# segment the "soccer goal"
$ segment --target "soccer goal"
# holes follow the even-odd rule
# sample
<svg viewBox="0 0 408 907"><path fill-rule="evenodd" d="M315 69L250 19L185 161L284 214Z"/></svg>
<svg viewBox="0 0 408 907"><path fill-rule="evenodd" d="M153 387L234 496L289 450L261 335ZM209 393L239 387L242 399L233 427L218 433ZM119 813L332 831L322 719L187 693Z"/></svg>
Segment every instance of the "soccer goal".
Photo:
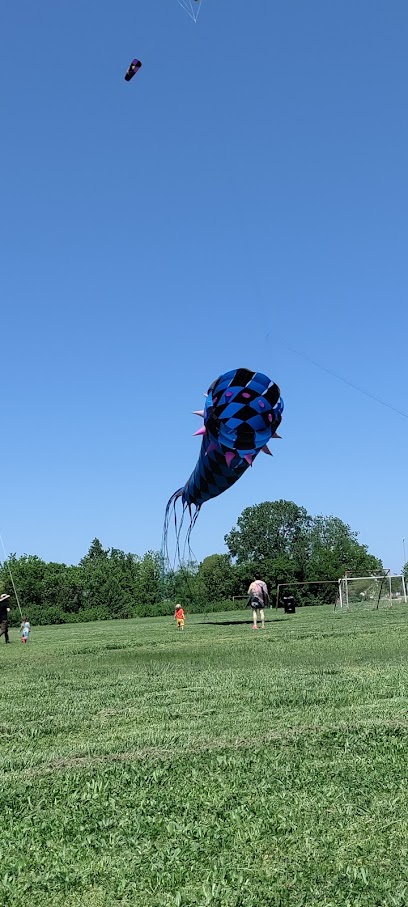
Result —
<svg viewBox="0 0 408 907"><path fill-rule="evenodd" d="M294 596L297 607L301 606L327 604L335 604L338 593L339 580L317 580L315 581L305 581L281 583L277 584L277 589L275 603L275 607L279 608L284 606L283 602L285 595L289 594Z"/></svg>
<svg viewBox="0 0 408 907"><path fill-rule="evenodd" d="M336 605L344 610L373 610L391 606L398 602L407 603L407 594L406 583L404 575L393 575L387 574L380 576L356 577L344 576L339 581L339 597Z"/></svg>

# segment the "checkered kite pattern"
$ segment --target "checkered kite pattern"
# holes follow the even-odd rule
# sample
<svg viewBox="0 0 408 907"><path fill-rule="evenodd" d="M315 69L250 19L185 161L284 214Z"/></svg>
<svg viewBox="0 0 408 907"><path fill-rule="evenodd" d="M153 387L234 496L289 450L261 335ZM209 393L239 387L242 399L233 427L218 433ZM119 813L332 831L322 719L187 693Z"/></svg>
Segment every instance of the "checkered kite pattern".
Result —
<svg viewBox="0 0 408 907"><path fill-rule="evenodd" d="M278 386L262 373L240 368L227 372L212 383L209 389L204 410L196 412L204 419L204 424L195 434L202 437L200 454L195 468L186 484L172 495L167 505L164 532L164 540L166 544L171 508L175 508L177 500L181 497L184 511L188 508L190 515L190 532L202 504L225 491L237 481L250 466L261 451L270 454L268 443L273 437L280 437L276 433L281 421L284 404ZM192 507L196 508L193 515Z"/></svg>

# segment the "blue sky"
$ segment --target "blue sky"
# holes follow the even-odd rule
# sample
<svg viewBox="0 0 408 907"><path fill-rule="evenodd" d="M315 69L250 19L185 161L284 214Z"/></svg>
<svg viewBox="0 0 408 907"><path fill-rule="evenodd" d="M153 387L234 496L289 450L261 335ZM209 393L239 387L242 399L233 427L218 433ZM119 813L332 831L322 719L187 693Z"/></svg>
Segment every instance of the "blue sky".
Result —
<svg viewBox="0 0 408 907"><path fill-rule="evenodd" d="M223 538L246 506L283 497L305 506L310 513L336 514L360 532L360 540L396 572L402 565L402 537L408 537L407 466L408 420L352 389L292 351L292 347L407 412L408 162L408 8L405 0L350 0L272 3L243 0L205 0L195 25L174 0L105 1L17 0L3 11L0 62L2 113L0 235L2 486L0 528L8 551L35 553L46 559L76 563L97 535L105 545L138 552L159 548L165 505L172 492L186 481L195 464L200 441L192 436L205 389L220 372L243 366L264 371L280 385L286 407L274 459L262 457L231 490L204 507L194 532L193 547L198 557L224 549ZM122 77L134 55L142 60L143 68L129 85Z"/></svg>

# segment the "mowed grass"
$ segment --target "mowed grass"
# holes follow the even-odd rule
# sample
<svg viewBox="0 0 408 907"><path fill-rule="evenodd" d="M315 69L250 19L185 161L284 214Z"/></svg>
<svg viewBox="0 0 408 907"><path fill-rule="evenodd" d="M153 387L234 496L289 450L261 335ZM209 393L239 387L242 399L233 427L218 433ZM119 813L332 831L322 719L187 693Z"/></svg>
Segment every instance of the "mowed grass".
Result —
<svg viewBox="0 0 408 907"><path fill-rule="evenodd" d="M177 632L172 618L35 629L29 646L22 646L14 630L10 647L0 644L1 714L0 907L135 907L301 907L402 907L408 904L408 661L407 608L400 605L390 611L336 614L327 608L309 608L289 617L269 611L266 631L251 631L248 612L191 617L183 634Z"/></svg>

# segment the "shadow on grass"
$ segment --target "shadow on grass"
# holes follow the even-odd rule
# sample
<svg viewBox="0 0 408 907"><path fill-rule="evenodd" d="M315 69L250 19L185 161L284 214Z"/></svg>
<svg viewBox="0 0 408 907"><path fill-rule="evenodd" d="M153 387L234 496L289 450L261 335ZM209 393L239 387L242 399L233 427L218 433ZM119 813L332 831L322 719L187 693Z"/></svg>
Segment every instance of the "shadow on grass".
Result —
<svg viewBox="0 0 408 907"><path fill-rule="evenodd" d="M240 626L244 625L251 626L252 624L252 619L246 620L208 620L204 619L198 623L202 624L216 626ZM280 622L283 618L273 618L271 619L266 619L265 624Z"/></svg>

